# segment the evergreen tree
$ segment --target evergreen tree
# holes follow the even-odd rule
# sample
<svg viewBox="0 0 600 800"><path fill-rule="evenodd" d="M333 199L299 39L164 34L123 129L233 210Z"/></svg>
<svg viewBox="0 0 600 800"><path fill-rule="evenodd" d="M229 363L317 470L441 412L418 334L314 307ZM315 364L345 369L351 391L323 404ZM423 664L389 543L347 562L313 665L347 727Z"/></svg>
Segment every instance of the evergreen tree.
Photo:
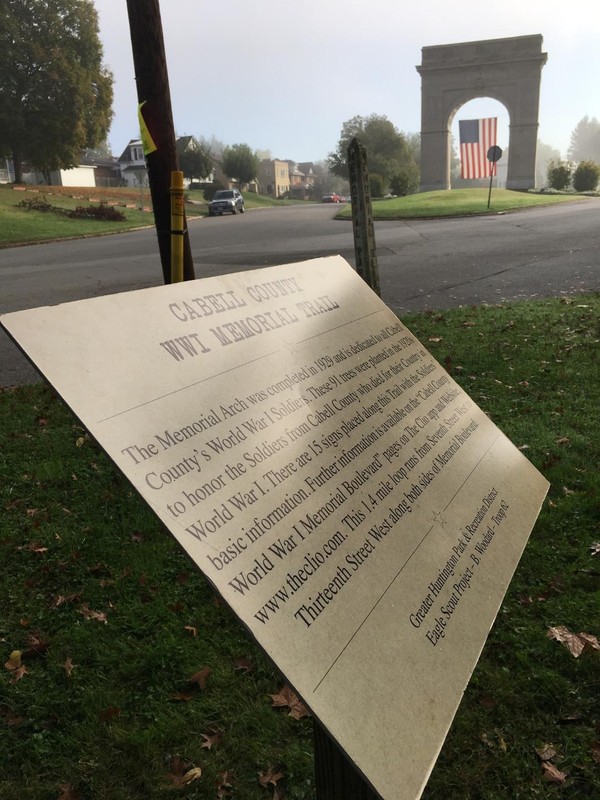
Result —
<svg viewBox="0 0 600 800"><path fill-rule="evenodd" d="M568 158L573 161L577 162L585 160L600 162L600 122L594 117L590 118L586 115L576 126L571 135L570 146L568 152Z"/></svg>

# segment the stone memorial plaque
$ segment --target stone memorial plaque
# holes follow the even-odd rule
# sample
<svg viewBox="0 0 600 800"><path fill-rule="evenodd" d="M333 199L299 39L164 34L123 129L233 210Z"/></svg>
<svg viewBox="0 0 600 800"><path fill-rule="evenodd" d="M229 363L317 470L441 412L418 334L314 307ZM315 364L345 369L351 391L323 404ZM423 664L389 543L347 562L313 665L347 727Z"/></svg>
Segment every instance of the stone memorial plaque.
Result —
<svg viewBox="0 0 600 800"><path fill-rule="evenodd" d="M385 799L413 800L421 794L540 509L549 484L340 256L143 290L3 315L2 325L48 379L211 582L370 783Z"/></svg>

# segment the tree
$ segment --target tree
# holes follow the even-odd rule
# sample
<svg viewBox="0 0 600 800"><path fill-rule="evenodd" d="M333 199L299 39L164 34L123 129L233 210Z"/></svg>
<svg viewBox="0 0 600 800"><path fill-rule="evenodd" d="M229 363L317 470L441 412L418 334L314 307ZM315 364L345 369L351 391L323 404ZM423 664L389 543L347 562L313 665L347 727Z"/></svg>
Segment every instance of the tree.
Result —
<svg viewBox="0 0 600 800"><path fill-rule="evenodd" d="M257 155L251 149L247 144L235 144L224 148L222 155L222 167L225 174L230 178L238 182L240 189L245 185L249 183L256 178L259 162Z"/></svg>
<svg viewBox="0 0 600 800"><path fill-rule="evenodd" d="M573 186L576 192L593 192L596 188L600 179L600 165L592 161L584 160L579 163L573 175Z"/></svg>
<svg viewBox="0 0 600 800"><path fill-rule="evenodd" d="M178 154L178 162L179 168L187 179L199 181L205 179L211 174L213 167L213 160L208 149L199 143L192 137L184 137L176 142Z"/></svg>
<svg viewBox="0 0 600 800"><path fill-rule="evenodd" d="M329 154L327 161L330 172L348 180L347 147L355 136L366 149L369 172L381 177L386 191L393 179L406 187L405 193L416 191L419 183L418 151L420 146L417 136L408 136L398 131L392 122L384 116L373 114L367 117L356 116L344 123L336 150Z"/></svg>
<svg viewBox="0 0 600 800"><path fill-rule="evenodd" d="M22 180L21 162L26 160L35 168L47 174L52 170L76 166L82 149L95 146L106 138L112 117L112 75L102 64L102 50L98 33L98 17L92 0L3 0L0 10L0 154L13 158L17 183Z"/></svg>
<svg viewBox="0 0 600 800"><path fill-rule="evenodd" d="M557 164L561 162L560 152L550 145L544 143L538 139L536 154L536 179L535 177L536 186L539 187L546 185L548 180L548 168L551 161ZM508 157L508 150L505 150L504 157Z"/></svg>
<svg viewBox="0 0 600 800"><path fill-rule="evenodd" d="M548 183L551 188L558 190L566 189L570 185L572 170L572 166L569 162L565 163L560 161L550 161L548 165L547 172Z"/></svg>
<svg viewBox="0 0 600 800"><path fill-rule="evenodd" d="M571 134L570 146L568 152L568 158L576 162L584 160L591 160L596 162L600 162L600 122L594 117L590 119L587 114L577 125Z"/></svg>

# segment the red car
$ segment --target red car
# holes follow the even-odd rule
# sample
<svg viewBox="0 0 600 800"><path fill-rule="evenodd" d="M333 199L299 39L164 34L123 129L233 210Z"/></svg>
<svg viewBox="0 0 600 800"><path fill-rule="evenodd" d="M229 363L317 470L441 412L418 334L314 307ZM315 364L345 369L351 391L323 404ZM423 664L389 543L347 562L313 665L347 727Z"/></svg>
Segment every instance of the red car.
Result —
<svg viewBox="0 0 600 800"><path fill-rule="evenodd" d="M322 202L325 203L340 203L341 199L339 195L335 194L327 194L329 195L324 195L322 198Z"/></svg>

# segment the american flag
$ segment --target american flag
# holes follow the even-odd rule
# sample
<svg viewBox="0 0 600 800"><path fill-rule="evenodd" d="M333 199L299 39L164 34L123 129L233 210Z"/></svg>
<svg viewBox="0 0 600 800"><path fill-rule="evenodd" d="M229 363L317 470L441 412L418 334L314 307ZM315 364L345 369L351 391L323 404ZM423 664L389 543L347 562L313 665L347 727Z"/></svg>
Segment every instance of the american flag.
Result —
<svg viewBox="0 0 600 800"><path fill-rule="evenodd" d="M491 146L496 145L497 127L497 118L483 118L485 119L464 120L459 121L460 156L461 166L461 178L474 179L489 177L496 174L496 163L490 162L487 158L487 152Z"/></svg>

